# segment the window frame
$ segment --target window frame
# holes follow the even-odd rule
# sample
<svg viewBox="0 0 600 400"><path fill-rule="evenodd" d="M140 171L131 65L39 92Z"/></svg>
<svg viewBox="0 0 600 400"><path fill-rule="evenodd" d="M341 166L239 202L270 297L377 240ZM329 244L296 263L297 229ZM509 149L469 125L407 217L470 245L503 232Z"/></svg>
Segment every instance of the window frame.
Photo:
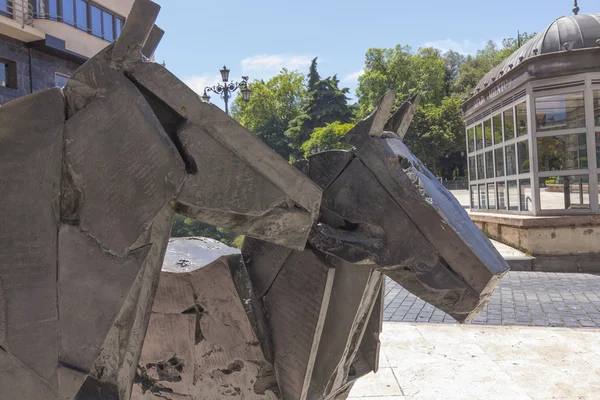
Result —
<svg viewBox="0 0 600 400"><path fill-rule="evenodd" d="M107 8L95 2L88 0L83 0L86 4L86 25L85 29L78 24L77 7L77 0L29 0L38 19L45 19L54 20L76 28L100 39L111 43L118 39L117 30L117 23L121 22L123 27L126 21L126 18ZM100 23L102 32L100 32L101 36L96 35L92 33L91 22L91 9L92 5L100 10ZM73 24L64 21L64 2L72 2L73 6L73 14L74 18ZM104 25L105 13L110 15L112 22L112 40L107 39L104 29ZM48 12L51 1L56 1L57 5L57 15L52 15ZM42 1L47 12L43 14L39 14L38 6Z"/></svg>

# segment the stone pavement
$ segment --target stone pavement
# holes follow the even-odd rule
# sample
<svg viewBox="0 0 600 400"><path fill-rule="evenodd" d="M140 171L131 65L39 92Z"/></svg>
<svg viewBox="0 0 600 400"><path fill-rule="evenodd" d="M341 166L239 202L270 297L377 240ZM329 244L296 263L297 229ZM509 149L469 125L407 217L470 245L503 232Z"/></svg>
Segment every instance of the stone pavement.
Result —
<svg viewBox="0 0 600 400"><path fill-rule="evenodd" d="M357 382L350 395L350 399L373 400L542 400L550 399L573 400L591 400L600 399L600 330L553 328L426 324L385 323L381 337L382 349L379 372L365 377Z"/></svg>
<svg viewBox="0 0 600 400"><path fill-rule="evenodd" d="M518 325L564 327L575 328L579 327L600 328L600 275L532 272L509 272L501 281L499 286L492 295L489 303L479 316L471 324L482 325ZM384 320L401 322L455 323L456 321L448 315L414 296L392 281L388 279L386 285Z"/></svg>

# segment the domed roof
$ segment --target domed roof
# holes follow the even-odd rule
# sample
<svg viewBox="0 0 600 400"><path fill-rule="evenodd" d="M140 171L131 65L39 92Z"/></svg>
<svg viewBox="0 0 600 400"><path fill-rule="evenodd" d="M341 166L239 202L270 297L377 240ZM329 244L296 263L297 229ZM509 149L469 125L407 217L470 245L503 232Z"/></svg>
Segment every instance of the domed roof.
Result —
<svg viewBox="0 0 600 400"><path fill-rule="evenodd" d="M495 82L499 80L520 64L531 58L545 54L587 48L598 47L600 43L596 43L600 38L600 14L580 14L582 15L566 16L559 18L485 75L479 82L471 96L476 95Z"/></svg>

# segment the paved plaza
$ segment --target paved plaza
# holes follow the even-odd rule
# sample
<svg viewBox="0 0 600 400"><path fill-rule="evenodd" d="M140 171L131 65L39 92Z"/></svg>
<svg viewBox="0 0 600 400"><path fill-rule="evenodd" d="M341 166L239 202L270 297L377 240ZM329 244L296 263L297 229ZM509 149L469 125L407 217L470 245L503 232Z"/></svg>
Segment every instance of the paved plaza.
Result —
<svg viewBox="0 0 600 400"><path fill-rule="evenodd" d="M551 399L570 400L600 400L600 330L509 326L493 326L399 323L387 322L384 326L381 337L382 349L378 374L370 374L357 382L349 397L354 400L547 400Z"/></svg>
<svg viewBox="0 0 600 400"><path fill-rule="evenodd" d="M501 281L499 286L492 295L489 303L477 318L470 323L478 325L504 325L533 326L600 328L600 275L532 272L508 272ZM456 323L453 318L406 291L399 285L388 279L386 283L386 291L384 317L384 321L405 322Z"/></svg>

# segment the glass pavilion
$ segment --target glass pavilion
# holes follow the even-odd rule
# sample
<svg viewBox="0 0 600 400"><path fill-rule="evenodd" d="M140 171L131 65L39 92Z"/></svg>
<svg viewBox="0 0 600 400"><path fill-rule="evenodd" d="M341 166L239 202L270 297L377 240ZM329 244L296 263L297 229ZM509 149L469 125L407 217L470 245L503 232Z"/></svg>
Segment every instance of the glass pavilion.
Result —
<svg viewBox="0 0 600 400"><path fill-rule="evenodd" d="M536 215L579 214L599 213L598 181L600 160L600 15L585 14L560 18L488 73L479 83L463 106L465 120L471 209L475 211L517 213Z"/></svg>

